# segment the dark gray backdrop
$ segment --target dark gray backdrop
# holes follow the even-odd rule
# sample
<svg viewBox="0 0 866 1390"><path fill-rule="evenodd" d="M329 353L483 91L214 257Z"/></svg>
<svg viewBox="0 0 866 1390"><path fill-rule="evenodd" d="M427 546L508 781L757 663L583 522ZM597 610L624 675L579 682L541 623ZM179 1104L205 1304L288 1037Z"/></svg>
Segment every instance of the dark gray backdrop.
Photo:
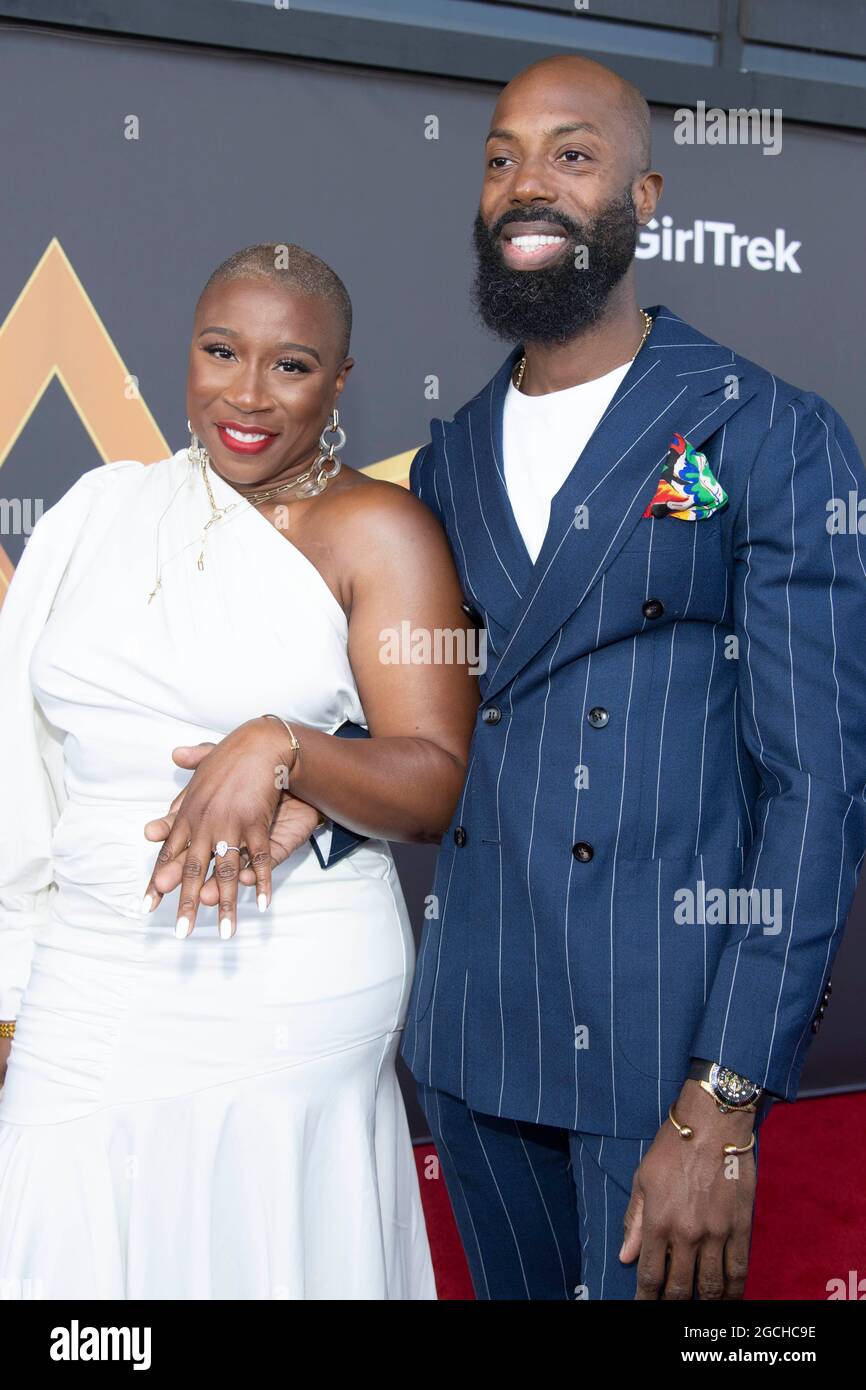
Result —
<svg viewBox="0 0 866 1390"><path fill-rule="evenodd" d="M496 93L494 86L203 50L150 41L54 34L10 27L0 30L0 177L5 191L0 279L0 323L52 237L59 239L173 450L185 442L184 384L192 307L210 270L231 251L258 240L299 241L330 262L346 282L355 308L354 370L343 400L348 462L361 467L423 443L431 415L449 415L488 379L507 351L474 323L468 303L471 222L477 205L484 135ZM786 124L782 154L766 157L757 149L675 146L669 107L654 109L654 163L668 179L661 209L680 228L700 219L735 223L738 233L798 240L801 274L643 259L637 274L642 304L664 302L704 330L799 385L818 390L845 416L863 451L866 427L862 340L866 311L861 245L865 203L863 135ZM3 465L1 496L40 495L48 506L99 458L62 388L54 382ZM833 1007L809 1057L804 1092L866 1084L866 1047L862 1025L866 903L861 890L834 973ZM397 846L398 863L416 923L432 872L433 850ZM425 400L425 379L434 373L442 384L440 401ZM127 115L140 117L141 139L122 138ZM426 117L439 119L439 140L424 139ZM425 1131L409 1087L414 1132ZM20 540L2 538L14 562L20 554Z"/></svg>

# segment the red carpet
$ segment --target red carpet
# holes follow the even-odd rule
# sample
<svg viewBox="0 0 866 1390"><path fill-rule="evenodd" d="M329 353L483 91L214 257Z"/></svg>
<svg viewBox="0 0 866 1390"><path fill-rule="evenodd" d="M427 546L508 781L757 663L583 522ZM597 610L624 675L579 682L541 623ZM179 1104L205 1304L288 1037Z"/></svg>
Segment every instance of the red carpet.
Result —
<svg viewBox="0 0 866 1390"><path fill-rule="evenodd" d="M866 1281L866 1173L862 1156L866 1150L866 1092L775 1105L761 1129L760 1170L750 1268L746 1299L827 1300L829 1280ZM440 1300L470 1300L474 1297L466 1263L433 1146L429 1144L415 1146L420 1185ZM865 1281L859 1296L866 1299Z"/></svg>

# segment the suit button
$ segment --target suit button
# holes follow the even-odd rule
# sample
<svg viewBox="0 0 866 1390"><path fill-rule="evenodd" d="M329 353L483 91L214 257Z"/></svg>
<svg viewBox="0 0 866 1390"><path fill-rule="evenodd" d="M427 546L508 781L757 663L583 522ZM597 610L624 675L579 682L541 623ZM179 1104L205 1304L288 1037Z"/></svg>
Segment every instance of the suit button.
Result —
<svg viewBox="0 0 866 1390"><path fill-rule="evenodd" d="M603 728L609 721L609 713L604 707L593 707L588 713L587 718L592 727L597 728Z"/></svg>
<svg viewBox="0 0 866 1390"><path fill-rule="evenodd" d="M661 600L653 598L645 601L642 606L643 615L648 618L654 619L661 616L664 611L664 606Z"/></svg>
<svg viewBox="0 0 866 1390"><path fill-rule="evenodd" d="M572 853L576 859L581 862L588 862L592 859L594 852L593 848L588 842L578 842L573 846Z"/></svg>
<svg viewBox="0 0 866 1390"><path fill-rule="evenodd" d="M462 609L476 626L483 626L483 616L475 606L467 602L461 604Z"/></svg>
<svg viewBox="0 0 866 1390"><path fill-rule="evenodd" d="M818 1016L812 1020L811 1029L812 1033L815 1034L819 1031L821 1020Z"/></svg>
<svg viewBox="0 0 866 1390"><path fill-rule="evenodd" d="M453 835L454 843L459 847L463 847L466 842L466 832L463 826L459 826L454 829Z"/></svg>
<svg viewBox="0 0 866 1390"><path fill-rule="evenodd" d="M499 722L501 718L501 710L495 706L489 706L483 710L481 715L482 721L488 724L495 724Z"/></svg>

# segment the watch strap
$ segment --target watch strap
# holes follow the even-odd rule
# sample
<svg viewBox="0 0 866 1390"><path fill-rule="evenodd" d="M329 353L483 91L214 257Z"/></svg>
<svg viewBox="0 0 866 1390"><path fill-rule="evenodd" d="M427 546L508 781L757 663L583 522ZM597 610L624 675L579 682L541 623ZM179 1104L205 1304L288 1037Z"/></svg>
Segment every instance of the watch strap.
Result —
<svg viewBox="0 0 866 1390"><path fill-rule="evenodd" d="M688 1079L700 1081L709 1081L711 1071L715 1063L701 1058L692 1058L690 1064L688 1075Z"/></svg>

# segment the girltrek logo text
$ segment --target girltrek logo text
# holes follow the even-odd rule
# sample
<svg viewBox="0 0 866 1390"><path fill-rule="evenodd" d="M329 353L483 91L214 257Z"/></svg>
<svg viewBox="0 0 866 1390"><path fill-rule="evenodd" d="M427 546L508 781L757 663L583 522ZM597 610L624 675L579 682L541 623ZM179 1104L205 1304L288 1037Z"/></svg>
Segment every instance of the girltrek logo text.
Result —
<svg viewBox="0 0 866 1390"><path fill-rule="evenodd" d="M772 237L738 233L736 225L732 222L697 219L689 226L676 227L672 217L667 214L660 219L652 218L640 233L635 254L640 261L658 257L664 262L705 264L739 270L744 269L802 274L796 255L803 244L799 241L788 241L785 228L775 228Z"/></svg>

